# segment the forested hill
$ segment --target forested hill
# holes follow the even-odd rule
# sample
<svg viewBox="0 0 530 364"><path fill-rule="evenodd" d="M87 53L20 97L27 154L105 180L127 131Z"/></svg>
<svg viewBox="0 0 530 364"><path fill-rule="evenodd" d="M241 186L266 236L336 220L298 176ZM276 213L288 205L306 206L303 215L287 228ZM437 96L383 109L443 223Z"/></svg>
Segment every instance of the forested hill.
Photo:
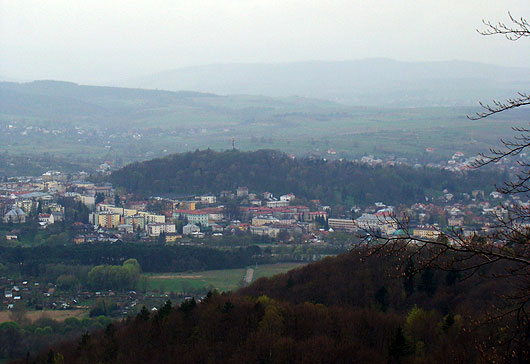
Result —
<svg viewBox="0 0 530 364"><path fill-rule="evenodd" d="M276 195L292 192L297 196L312 199L319 199L327 203L348 204L364 204L382 201L392 204L405 203L412 203L425 200L425 196L439 193L445 189L454 192L469 192L474 189L493 189L494 184L502 180L500 175L481 170L458 175L451 172L426 168L418 169L404 166L384 167L375 167L348 161L326 161L318 159L294 159L283 153L271 150L262 150L251 152L243 152L236 150L217 152L210 150L205 150L172 155L144 162L133 163L115 172L109 177L111 182L130 191L148 195L168 193L183 194L205 193L209 192L216 193L225 190L234 190L239 186L247 186L251 192L270 192Z"/></svg>
<svg viewBox="0 0 530 364"><path fill-rule="evenodd" d="M501 298L491 293L507 288L494 279L489 280L477 274L462 280L453 272L427 270L414 277L404 269L396 271L399 259L395 256L373 256L363 263L366 252L354 251L338 257L329 258L301 269L267 279L261 279L246 289L235 293L209 294L199 303L190 299L173 308L169 301L155 313L144 309L135 317L109 325L103 330L43 351L39 356L20 362L29 363L217 363L493 363L500 355L495 356L496 337L485 327L476 329L475 322L491 304L497 304Z"/></svg>

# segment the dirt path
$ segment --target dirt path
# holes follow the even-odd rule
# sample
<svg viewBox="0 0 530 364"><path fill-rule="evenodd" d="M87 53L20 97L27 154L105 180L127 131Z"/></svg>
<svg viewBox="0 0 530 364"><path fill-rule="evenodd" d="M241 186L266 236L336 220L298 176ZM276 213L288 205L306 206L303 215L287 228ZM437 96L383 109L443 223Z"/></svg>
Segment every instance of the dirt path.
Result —
<svg viewBox="0 0 530 364"><path fill-rule="evenodd" d="M248 268L246 272L245 281L248 284L250 284L252 281L254 273L254 269L250 268Z"/></svg>

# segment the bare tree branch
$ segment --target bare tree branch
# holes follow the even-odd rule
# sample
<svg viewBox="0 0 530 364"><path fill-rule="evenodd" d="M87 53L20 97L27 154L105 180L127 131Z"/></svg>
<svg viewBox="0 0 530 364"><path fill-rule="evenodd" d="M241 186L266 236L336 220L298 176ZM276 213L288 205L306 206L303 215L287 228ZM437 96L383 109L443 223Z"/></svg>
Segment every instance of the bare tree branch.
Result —
<svg viewBox="0 0 530 364"><path fill-rule="evenodd" d="M478 33L485 36L496 35L504 35L507 39L512 41L516 41L523 37L527 37L530 36L530 25L525 18L522 17L518 19L514 18L510 12L508 14L511 22L510 26L502 22L495 23L491 23L490 21L483 20L483 24L487 27L483 30L477 30Z"/></svg>

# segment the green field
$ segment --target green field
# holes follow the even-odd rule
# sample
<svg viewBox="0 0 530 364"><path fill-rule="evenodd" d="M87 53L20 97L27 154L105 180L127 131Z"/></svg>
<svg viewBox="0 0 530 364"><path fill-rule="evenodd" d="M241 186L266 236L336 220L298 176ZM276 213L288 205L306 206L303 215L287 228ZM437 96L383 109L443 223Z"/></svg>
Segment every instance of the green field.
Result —
<svg viewBox="0 0 530 364"><path fill-rule="evenodd" d="M188 293L192 290L199 290L205 288L214 288L220 291L228 291L236 289L241 286L246 274L247 268L237 269L216 270L186 273L146 274L147 284L147 289L168 292ZM278 264L263 265L256 267L248 267L254 269L253 281L262 277L268 277L294 269L306 265L301 263L282 263Z"/></svg>

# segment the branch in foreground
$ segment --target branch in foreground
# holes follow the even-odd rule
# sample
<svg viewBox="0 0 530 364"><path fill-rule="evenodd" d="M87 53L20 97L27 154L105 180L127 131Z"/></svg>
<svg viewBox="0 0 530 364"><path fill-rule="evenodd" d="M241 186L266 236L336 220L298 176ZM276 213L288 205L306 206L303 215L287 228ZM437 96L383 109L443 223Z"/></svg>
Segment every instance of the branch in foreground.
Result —
<svg viewBox="0 0 530 364"><path fill-rule="evenodd" d="M530 105L530 95L523 92L519 92L517 97L507 99L506 101L502 101L494 100L492 104L486 104L479 102L480 106L486 111L480 112L475 113L477 114L470 116L466 116L471 120L479 120L487 117L491 115L495 114L511 109L519 107L526 105Z"/></svg>
<svg viewBox="0 0 530 364"><path fill-rule="evenodd" d="M512 41L516 41L523 37L527 37L530 36L530 25L525 18L522 17L518 19L514 18L510 12L508 12L509 17L512 24L508 25L502 22L494 23L489 22L491 21L482 21L486 28L485 30L477 30L478 33L485 36L496 35L504 35L507 39Z"/></svg>

